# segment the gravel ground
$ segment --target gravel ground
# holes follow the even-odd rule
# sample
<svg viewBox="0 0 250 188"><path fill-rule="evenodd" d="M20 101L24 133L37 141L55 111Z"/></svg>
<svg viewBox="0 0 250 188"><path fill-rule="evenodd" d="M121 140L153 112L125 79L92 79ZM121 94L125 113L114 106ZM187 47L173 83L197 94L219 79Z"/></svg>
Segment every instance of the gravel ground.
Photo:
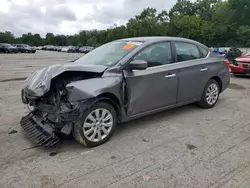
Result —
<svg viewBox="0 0 250 188"><path fill-rule="evenodd" d="M232 188L236 187L249 188L250 182L250 84L250 78L244 77L232 77L230 86L221 96L217 105L212 109L206 110L190 105L153 115L124 124L118 126L114 135L110 141L99 147L87 149L76 143L73 139L69 138L56 147L47 149L35 147L20 129L19 120L28 111L20 101L20 88L24 78L28 76L33 70L56 63L69 61L82 55L40 51L35 54L0 54L0 144L0 188L7 188L105 188L129 187L144 188L166 188L171 187L204 188L211 187Z"/></svg>

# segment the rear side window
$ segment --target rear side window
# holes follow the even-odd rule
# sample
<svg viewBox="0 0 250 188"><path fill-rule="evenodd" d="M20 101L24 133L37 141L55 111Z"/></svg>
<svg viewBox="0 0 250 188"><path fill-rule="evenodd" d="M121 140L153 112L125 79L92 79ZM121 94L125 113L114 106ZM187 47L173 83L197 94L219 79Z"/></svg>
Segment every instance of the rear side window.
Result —
<svg viewBox="0 0 250 188"><path fill-rule="evenodd" d="M192 60L201 58L201 55L199 49L196 45L188 43L180 42L175 42L176 53L177 57L177 61L180 62Z"/></svg>
<svg viewBox="0 0 250 188"><path fill-rule="evenodd" d="M200 47L200 51L201 51L203 57L206 57L208 55L209 51L206 49L202 47Z"/></svg>

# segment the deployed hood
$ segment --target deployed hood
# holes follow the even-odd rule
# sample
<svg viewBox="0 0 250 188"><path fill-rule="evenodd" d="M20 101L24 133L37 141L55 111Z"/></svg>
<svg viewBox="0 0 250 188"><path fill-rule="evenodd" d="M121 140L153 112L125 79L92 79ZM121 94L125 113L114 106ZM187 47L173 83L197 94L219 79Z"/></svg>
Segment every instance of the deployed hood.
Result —
<svg viewBox="0 0 250 188"><path fill-rule="evenodd" d="M74 63L68 63L66 64L58 64L47 67L37 71L30 75L25 81L25 83L22 89L28 96L33 97L38 97L42 96L47 92L50 90L51 82L52 79L61 74L68 71L73 72L71 71L83 72L87 72L100 73L104 72L107 68L108 67L97 65L85 65Z"/></svg>

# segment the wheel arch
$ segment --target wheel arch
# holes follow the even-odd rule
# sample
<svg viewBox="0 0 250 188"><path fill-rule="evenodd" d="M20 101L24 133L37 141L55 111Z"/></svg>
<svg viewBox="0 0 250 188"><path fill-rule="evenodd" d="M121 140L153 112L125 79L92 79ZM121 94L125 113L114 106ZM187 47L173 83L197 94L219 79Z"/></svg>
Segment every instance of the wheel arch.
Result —
<svg viewBox="0 0 250 188"><path fill-rule="evenodd" d="M118 98L115 94L106 92L107 93L103 93L97 96L97 101L95 102L106 102L112 105L114 108L116 112L117 116L117 119L120 123L122 116L121 104Z"/></svg>
<svg viewBox="0 0 250 188"><path fill-rule="evenodd" d="M222 92L223 84L221 78L219 76L215 76L211 78L210 79L210 80L214 80L218 82L219 86L220 94Z"/></svg>

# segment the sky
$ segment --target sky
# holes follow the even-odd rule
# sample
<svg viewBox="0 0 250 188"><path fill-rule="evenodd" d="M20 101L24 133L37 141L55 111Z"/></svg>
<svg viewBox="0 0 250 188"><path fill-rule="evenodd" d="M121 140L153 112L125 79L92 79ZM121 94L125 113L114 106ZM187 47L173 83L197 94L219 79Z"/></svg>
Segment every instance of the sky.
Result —
<svg viewBox="0 0 250 188"><path fill-rule="evenodd" d="M104 29L111 27L115 24L120 25L125 24L129 19L138 14L145 8L150 7L155 8L159 11L164 10L168 10L175 4L177 0L1 0L0 11L0 32L5 31L11 31L16 36L20 36L25 33L31 32L32 33L38 33L42 36L45 36L49 32L56 34L75 34L81 30Z"/></svg>

